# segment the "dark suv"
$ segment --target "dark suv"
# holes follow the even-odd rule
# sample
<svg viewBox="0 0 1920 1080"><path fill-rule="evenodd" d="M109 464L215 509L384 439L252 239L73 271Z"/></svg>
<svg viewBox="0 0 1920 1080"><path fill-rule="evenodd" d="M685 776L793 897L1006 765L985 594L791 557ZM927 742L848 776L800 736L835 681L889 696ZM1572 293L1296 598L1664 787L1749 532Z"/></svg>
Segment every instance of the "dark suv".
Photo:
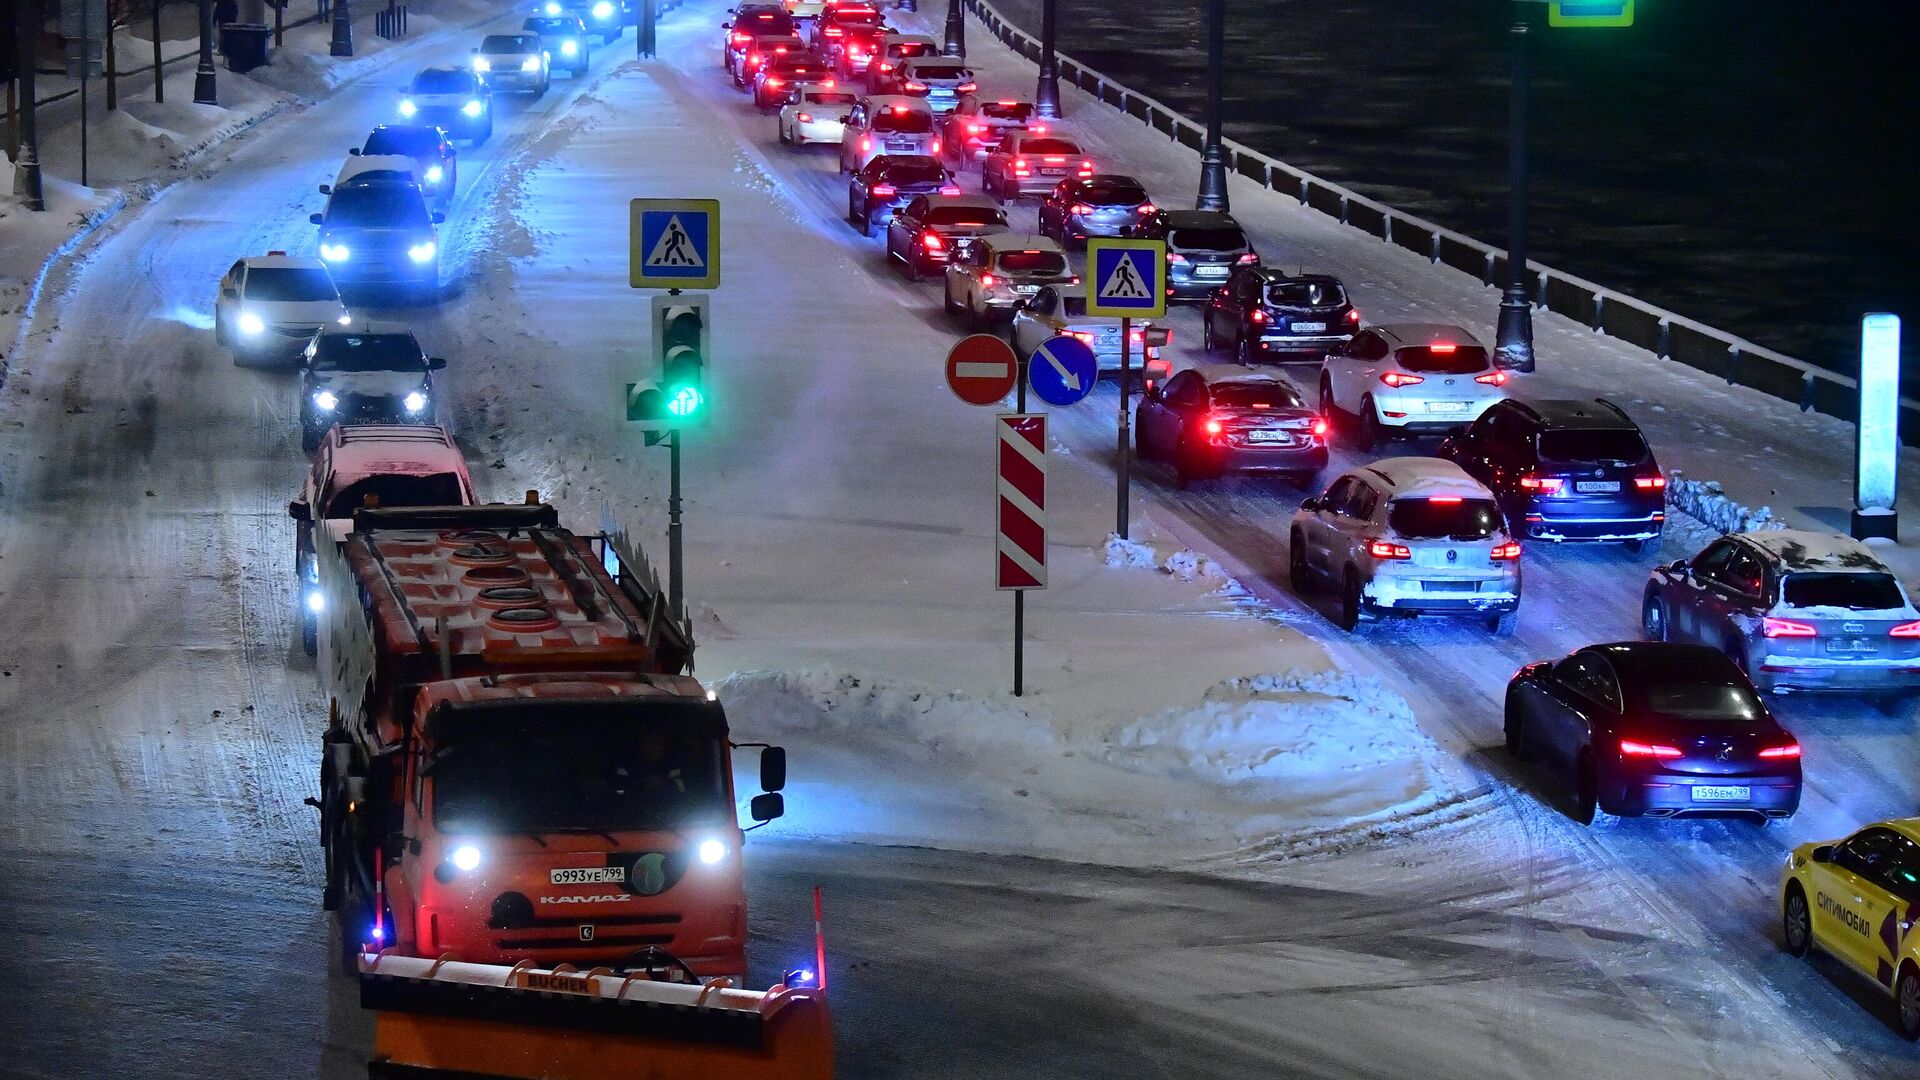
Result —
<svg viewBox="0 0 1920 1080"><path fill-rule="evenodd" d="M1089 237L1129 237L1141 234L1156 209L1140 182L1131 176L1115 174L1097 174L1090 176L1062 180L1043 200L1039 208L1038 231L1064 245L1083 243Z"/></svg>
<svg viewBox="0 0 1920 1080"><path fill-rule="evenodd" d="M1502 504L1513 536L1550 541L1616 542L1637 553L1659 537L1663 527L1666 480L1638 427L1619 407L1603 399L1524 401L1508 398L1489 407L1470 427L1442 441L1437 451L1490 488Z"/></svg>
<svg viewBox="0 0 1920 1080"><path fill-rule="evenodd" d="M1272 354L1296 355L1303 359L1321 360L1331 348L1349 341L1359 326L1359 317L1338 277L1321 274L1290 275L1276 268L1255 265L1235 267L1227 283L1215 292L1204 311L1203 344L1208 353L1224 347L1247 362Z"/></svg>
<svg viewBox="0 0 1920 1080"><path fill-rule="evenodd" d="M1245 232L1230 214L1219 211L1162 210L1156 212L1142 233L1146 237L1166 240L1168 252L1167 282L1170 298L1186 300L1205 299L1226 282L1232 269L1238 265L1257 265L1260 259Z"/></svg>

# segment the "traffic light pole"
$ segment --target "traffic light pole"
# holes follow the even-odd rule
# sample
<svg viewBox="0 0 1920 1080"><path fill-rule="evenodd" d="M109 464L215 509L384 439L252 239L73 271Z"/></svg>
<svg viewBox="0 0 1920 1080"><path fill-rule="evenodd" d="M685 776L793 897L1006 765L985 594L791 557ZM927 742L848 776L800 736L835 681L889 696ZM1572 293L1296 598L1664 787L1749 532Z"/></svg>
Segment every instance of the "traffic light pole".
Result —
<svg viewBox="0 0 1920 1080"><path fill-rule="evenodd" d="M669 608L677 619L683 611L681 454L681 431L676 428L669 433L670 466L669 520L668 529L669 564Z"/></svg>
<svg viewBox="0 0 1920 1080"><path fill-rule="evenodd" d="M1130 491L1131 451L1130 420L1128 405L1131 376L1131 319L1124 316L1121 320L1121 356L1117 428L1118 434L1116 533L1123 540L1129 539L1130 521ZM1143 373L1145 369L1145 359L1143 354Z"/></svg>

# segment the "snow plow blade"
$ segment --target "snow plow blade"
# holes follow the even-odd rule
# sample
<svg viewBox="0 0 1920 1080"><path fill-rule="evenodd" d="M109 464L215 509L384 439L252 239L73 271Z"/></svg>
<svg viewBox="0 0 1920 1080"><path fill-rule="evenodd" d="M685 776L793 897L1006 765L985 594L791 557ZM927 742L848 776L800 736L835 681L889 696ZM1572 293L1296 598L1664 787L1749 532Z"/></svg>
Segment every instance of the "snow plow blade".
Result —
<svg viewBox="0 0 1920 1080"><path fill-rule="evenodd" d="M367 1071L373 1080L481 1080L776 1080L830 1080L833 1074L831 1023L826 1001L818 990L778 987L762 992L624 977L600 968L590 972L472 964L410 957L365 955L360 958L360 1005L376 1013L374 1054Z"/></svg>

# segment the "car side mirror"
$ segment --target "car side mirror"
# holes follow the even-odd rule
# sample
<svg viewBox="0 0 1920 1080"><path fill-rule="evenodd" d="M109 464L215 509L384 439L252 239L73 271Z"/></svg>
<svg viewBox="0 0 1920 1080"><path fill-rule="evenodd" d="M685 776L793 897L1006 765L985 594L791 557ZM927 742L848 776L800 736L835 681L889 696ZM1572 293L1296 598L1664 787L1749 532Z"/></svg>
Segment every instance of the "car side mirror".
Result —
<svg viewBox="0 0 1920 1080"><path fill-rule="evenodd" d="M323 195L330 195L332 190L330 185L326 184L318 185L318 192Z"/></svg>
<svg viewBox="0 0 1920 1080"><path fill-rule="evenodd" d="M225 287L221 289L221 296L230 299L237 299L239 296L239 292L236 288L230 287Z"/></svg>
<svg viewBox="0 0 1920 1080"><path fill-rule="evenodd" d="M431 213L431 222L436 225L445 223L446 218L443 212L435 211Z"/></svg>
<svg viewBox="0 0 1920 1080"><path fill-rule="evenodd" d="M362 150L357 147L350 147L347 152L349 156L359 156L362 154Z"/></svg>
<svg viewBox="0 0 1920 1080"><path fill-rule="evenodd" d="M1809 854L1810 859L1817 863L1831 863L1834 851L1834 845L1823 845L1814 848Z"/></svg>
<svg viewBox="0 0 1920 1080"><path fill-rule="evenodd" d="M846 123L851 122L851 114L844 114L839 117L841 123L845 124Z"/></svg>
<svg viewBox="0 0 1920 1080"><path fill-rule="evenodd" d="M311 520L311 510L309 505L305 500L298 499L290 501L287 505L287 511L290 518L297 522L308 524Z"/></svg>
<svg viewBox="0 0 1920 1080"><path fill-rule="evenodd" d="M750 815L755 822L765 823L783 816L784 812L784 796L776 792L767 792L754 797L749 804Z"/></svg>
<svg viewBox="0 0 1920 1080"><path fill-rule="evenodd" d="M1322 509L1323 503L1319 497L1308 497L1301 502L1300 507L1301 510L1312 512Z"/></svg>
<svg viewBox="0 0 1920 1080"><path fill-rule="evenodd" d="M311 213L309 217L310 222L315 225L321 225L324 221L324 215L320 213Z"/></svg>
<svg viewBox="0 0 1920 1080"><path fill-rule="evenodd" d="M444 370L447 366L447 360L444 358L430 358L427 362L427 370L432 371Z"/></svg>
<svg viewBox="0 0 1920 1080"><path fill-rule="evenodd" d="M475 48L470 49L470 52L475 55L478 55L480 51L478 47L473 47Z"/></svg>
<svg viewBox="0 0 1920 1080"><path fill-rule="evenodd" d="M787 761L784 747L768 746L762 750L760 758L760 784L763 790L769 792L778 792L784 788L787 777Z"/></svg>

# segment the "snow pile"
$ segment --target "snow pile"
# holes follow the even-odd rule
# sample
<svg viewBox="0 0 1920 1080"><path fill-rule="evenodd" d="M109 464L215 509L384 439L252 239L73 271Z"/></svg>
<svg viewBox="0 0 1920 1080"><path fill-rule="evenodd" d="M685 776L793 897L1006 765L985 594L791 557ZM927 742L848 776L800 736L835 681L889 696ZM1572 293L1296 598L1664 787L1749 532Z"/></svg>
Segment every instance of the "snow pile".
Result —
<svg viewBox="0 0 1920 1080"><path fill-rule="evenodd" d="M1151 545L1123 538L1117 533L1109 533L1104 546L1104 561L1106 566L1114 568L1126 567L1139 568L1149 568L1156 565L1157 555Z"/></svg>
<svg viewBox="0 0 1920 1080"><path fill-rule="evenodd" d="M1169 556L1162 566L1163 571L1185 582L1198 580L1215 581L1224 583L1232 581L1231 577L1218 563L1208 556L1188 549L1183 549Z"/></svg>
<svg viewBox="0 0 1920 1080"><path fill-rule="evenodd" d="M784 744L792 755L787 817L777 826L783 834L1044 856L1125 865L1189 865L1316 851L1386 835L1467 799L1448 782L1441 750L1420 732L1405 701L1377 680L1344 674L1292 672L1223 681L1191 705L1075 728L1036 704L934 690L823 668L796 672L738 672L717 683L736 737ZM738 785L744 799L754 790L752 755L742 755Z"/></svg>
<svg viewBox="0 0 1920 1080"><path fill-rule="evenodd" d="M1705 523L1723 534L1788 528L1786 524L1775 518L1769 506L1751 509L1728 498L1721 482L1684 479L1676 473L1670 478L1666 498L1669 509L1686 514Z"/></svg>

